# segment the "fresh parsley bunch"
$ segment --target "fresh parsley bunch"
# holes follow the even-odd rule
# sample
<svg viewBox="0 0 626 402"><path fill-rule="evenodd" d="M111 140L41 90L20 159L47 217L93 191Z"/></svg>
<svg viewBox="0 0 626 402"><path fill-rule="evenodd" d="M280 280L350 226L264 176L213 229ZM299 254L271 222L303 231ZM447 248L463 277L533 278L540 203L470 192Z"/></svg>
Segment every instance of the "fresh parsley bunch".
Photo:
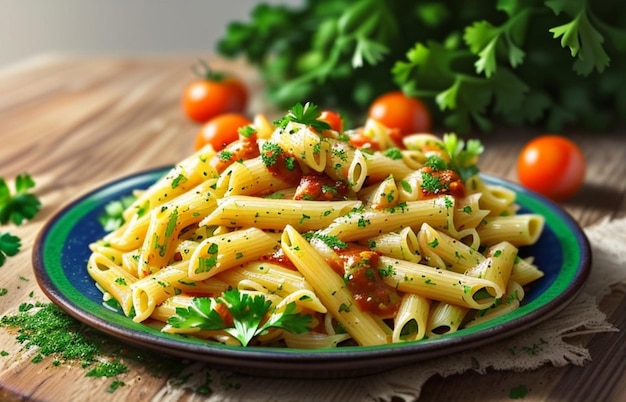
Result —
<svg viewBox="0 0 626 402"><path fill-rule="evenodd" d="M269 99L282 109L303 99L348 113L362 113L377 95L398 88L429 102L435 118L448 129L462 135L477 128L487 132L496 124L540 126L547 130L558 131L571 124L592 130L607 129L625 120L626 111L626 8L622 0L591 1L587 0L473 0L457 1L423 0L416 2L393 0L307 0L300 8L260 3L253 11L249 22L231 22L217 46L218 53L231 57L242 55L259 68L266 85Z"/></svg>

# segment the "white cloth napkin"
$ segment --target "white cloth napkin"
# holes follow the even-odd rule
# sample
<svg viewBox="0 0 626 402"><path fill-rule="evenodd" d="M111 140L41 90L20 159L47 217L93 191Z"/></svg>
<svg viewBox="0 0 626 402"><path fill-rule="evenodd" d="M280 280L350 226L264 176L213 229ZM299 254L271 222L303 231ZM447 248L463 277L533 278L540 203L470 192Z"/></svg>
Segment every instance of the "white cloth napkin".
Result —
<svg viewBox="0 0 626 402"><path fill-rule="evenodd" d="M518 335L481 348L423 362L416 365L364 377L322 380L278 379L248 376L211 369L200 363L190 365L186 370L191 376L184 386L168 384L160 390L155 399L159 401L178 401L186 393L186 401L311 401L327 400L360 401L400 400L413 401L419 398L423 384L433 375L447 376L473 370L484 374L487 369L520 371L532 370L547 364L559 367L569 364L581 366L593 358L585 347L574 345L566 341L568 337L584 334L613 331L617 330L606 318L605 314L599 310L597 301L611 292L610 286L626 284L626 233L623 229L626 225L626 219L605 222L585 229L592 248L593 264L591 274L583 291L569 306L549 320ZM211 395L188 394L185 389L195 389L206 382L210 378Z"/></svg>

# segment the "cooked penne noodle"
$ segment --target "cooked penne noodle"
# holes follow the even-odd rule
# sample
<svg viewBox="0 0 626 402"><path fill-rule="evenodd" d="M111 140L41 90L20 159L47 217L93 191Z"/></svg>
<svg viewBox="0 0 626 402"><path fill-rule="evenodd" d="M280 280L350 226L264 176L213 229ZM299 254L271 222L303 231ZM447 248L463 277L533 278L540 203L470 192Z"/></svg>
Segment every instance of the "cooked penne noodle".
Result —
<svg viewBox="0 0 626 402"><path fill-rule="evenodd" d="M141 249L138 270L139 278L155 272L165 266L175 253L179 235L182 230L192 225L196 225L204 216L214 210L217 204L216 197L211 187L211 181L206 181L195 189L178 197L171 202L153 210L150 215L150 222Z"/></svg>
<svg viewBox="0 0 626 402"><path fill-rule="evenodd" d="M251 195L264 196L283 189L293 186L294 182L272 173L263 161L261 157L254 158L231 164L222 173L217 181L215 192L222 197L227 197L233 195Z"/></svg>
<svg viewBox="0 0 626 402"><path fill-rule="evenodd" d="M435 268L422 264L381 256L380 261L380 270L384 272L383 277L385 283L403 292L414 293L430 299L466 307L477 309L485 308L493 304L497 298L501 297L503 292L494 282L484 279Z"/></svg>
<svg viewBox="0 0 626 402"><path fill-rule="evenodd" d="M313 131L306 125L294 122L290 122L283 128L277 128L269 139L278 144L289 154L293 156L300 162L317 172L321 172L325 170L327 159L327 154L329 146L327 142L323 140L321 136Z"/></svg>
<svg viewBox="0 0 626 402"><path fill-rule="evenodd" d="M392 337L392 342L395 343L408 340L415 341L425 338L431 302L431 300L419 295L410 293L406 293L403 297L394 321L394 325ZM411 330L410 324L415 324L415 329Z"/></svg>
<svg viewBox="0 0 626 402"><path fill-rule="evenodd" d="M281 243L284 253L311 285L330 313L361 346L387 344L387 335L372 316L362 311L356 306L353 298L344 281L300 234L292 226L286 226L282 234Z"/></svg>
<svg viewBox="0 0 626 402"><path fill-rule="evenodd" d="M417 229L425 222L435 227L444 228L448 226L454 203L451 196L442 196L431 199L407 202L394 207L382 210L377 210L369 208L363 208L338 217L326 228L320 231L325 234L335 236L344 241L356 241L374 237L387 232L398 231L406 227Z"/></svg>
<svg viewBox="0 0 626 402"><path fill-rule="evenodd" d="M153 209L188 191L205 180L217 177L217 173L213 167L209 163L215 152L212 147L207 145L176 165L166 174L138 196L136 200L123 212L124 220L129 221L133 215L139 214L141 210Z"/></svg>
<svg viewBox="0 0 626 402"><path fill-rule="evenodd" d="M486 309L477 311L473 319L464 325L469 327L483 323L494 318L502 316L511 312L519 308L521 302L525 295L523 287L515 281L510 281L508 285L506 295L497 303Z"/></svg>
<svg viewBox="0 0 626 402"><path fill-rule="evenodd" d="M267 261L252 261L225 271L215 277L234 287L243 280L252 280L264 287L270 292L278 294L284 297L299 290L313 290L311 286L299 272Z"/></svg>
<svg viewBox="0 0 626 402"><path fill-rule="evenodd" d="M395 181L392 175L389 175L388 177L379 183L371 186L362 193L361 199L363 199L366 205L371 208L379 210L392 207L398 204L399 198L399 192Z"/></svg>
<svg viewBox="0 0 626 402"><path fill-rule="evenodd" d="M440 303L435 304L431 309L428 319L428 325L426 331L426 335L430 338L435 338L442 335L456 332L460 327L465 317L470 310L470 308L447 303Z"/></svg>
<svg viewBox="0 0 626 402"><path fill-rule="evenodd" d="M150 317L157 305L173 296L182 293L178 282L188 280L187 272L174 267L166 267L157 272L148 276L141 278L130 285L132 301L135 312L133 319L136 322L141 322Z"/></svg>
<svg viewBox="0 0 626 402"><path fill-rule="evenodd" d="M456 207L454 211L454 224L456 229L461 231L468 228L476 228L489 213L490 211L485 209L481 209L480 202L480 198L482 197L482 193L473 193L461 199L458 199L456 203Z"/></svg>
<svg viewBox="0 0 626 402"><path fill-rule="evenodd" d="M537 280L544 276L544 274L533 262L533 258L531 257L523 258L517 257L514 263L512 271L509 280L518 283L523 286L524 286Z"/></svg>
<svg viewBox="0 0 626 402"><path fill-rule="evenodd" d="M223 271L272 253L279 245L280 234L274 234L263 231L255 227L248 228L209 237L201 242L191 256L188 266L188 277L193 280L205 280Z"/></svg>
<svg viewBox="0 0 626 402"><path fill-rule="evenodd" d="M141 247L146 244L146 239L159 234L153 232L148 234L149 230L159 230L159 222L154 221L161 218L169 223L169 219L173 219L172 215L176 213L176 228L178 232L185 227L198 222L201 217L215 208L216 198L214 187L217 179L207 179L192 189L157 207L143 212L141 216L136 215L128 224L123 227L124 231L114 231L104 239L113 246L125 251L130 251Z"/></svg>
<svg viewBox="0 0 626 402"><path fill-rule="evenodd" d="M366 161L361 151L356 149L346 142L334 139L325 139L329 146L327 154L327 162L324 171L329 177L338 180L342 180L348 183L352 191L356 192L360 191L368 175Z"/></svg>
<svg viewBox="0 0 626 402"><path fill-rule="evenodd" d="M395 258L402 259L413 262L419 262L422 258L420 252L420 248L417 237L412 228L407 227L398 232L389 232L359 243L367 245L370 249L387 256Z"/></svg>
<svg viewBox="0 0 626 402"><path fill-rule="evenodd" d="M421 226L417 236L420 249L424 257L429 264L438 268L445 269L449 269L455 272L462 273L469 269L474 267L482 262L485 258L479 251L444 233L435 229L426 223Z"/></svg>
<svg viewBox="0 0 626 402"><path fill-rule="evenodd" d="M363 153L367 169L368 181L371 183L380 181L391 175L397 178L402 178L412 173L413 171L404 161L401 154L396 158L385 155L381 153Z"/></svg>
<svg viewBox="0 0 626 402"><path fill-rule="evenodd" d="M219 201L216 209L199 223L202 225L222 225L232 227L248 227L253 226L265 230L281 230L287 225L291 225L302 231L318 230L327 226L335 219L362 205L361 201L356 200L342 201L317 201L272 199L244 196L230 196Z"/></svg>
<svg viewBox="0 0 626 402"><path fill-rule="evenodd" d="M138 280L112 261L105 255L95 252L90 255L87 265L87 271L91 278L105 291L117 301L125 315L129 317L132 306L132 301L130 285Z"/></svg>
<svg viewBox="0 0 626 402"><path fill-rule="evenodd" d="M514 191L501 186L487 185L478 174L470 178L466 184L468 189L475 193L481 193L480 203L481 209L489 211L489 216L498 216L515 202L516 195Z"/></svg>
<svg viewBox="0 0 626 402"><path fill-rule="evenodd" d="M504 292L506 289L512 269L518 253L518 249L510 243L506 241L501 242L488 248L486 254L487 258L476 266L467 270L464 274L479 278L483 278L493 282Z"/></svg>
<svg viewBox="0 0 626 402"><path fill-rule="evenodd" d="M481 224L476 229L481 241L481 245L492 245L504 239L516 246L525 246L535 244L542 232L545 222L545 218L537 214L520 214L516 215L489 217L484 218Z"/></svg>

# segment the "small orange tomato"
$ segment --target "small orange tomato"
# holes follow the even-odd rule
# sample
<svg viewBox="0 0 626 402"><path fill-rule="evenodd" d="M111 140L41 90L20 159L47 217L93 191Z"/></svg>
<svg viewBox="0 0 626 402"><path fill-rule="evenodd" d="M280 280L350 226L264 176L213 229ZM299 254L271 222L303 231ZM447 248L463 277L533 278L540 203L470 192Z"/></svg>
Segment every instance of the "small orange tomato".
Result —
<svg viewBox="0 0 626 402"><path fill-rule="evenodd" d="M401 136L417 133L429 133L431 129L431 115L429 109L420 99L408 96L400 91L393 91L384 94L375 99L371 104L368 111L368 117L375 119L387 127L393 129L398 129Z"/></svg>
<svg viewBox="0 0 626 402"><path fill-rule="evenodd" d="M327 122L331 127L331 129L336 131L340 133L343 132L343 120L340 114L336 112L328 110L323 110L320 115L319 120Z"/></svg>
<svg viewBox="0 0 626 402"><path fill-rule="evenodd" d="M197 151L207 144L211 145L215 151L220 151L227 145L239 139L239 134L238 130L242 127L252 124L250 119L244 115L236 113L228 113L219 115L211 119L204 124L197 133L194 146Z"/></svg>
<svg viewBox="0 0 626 402"><path fill-rule="evenodd" d="M566 137L558 135L542 135L531 140L522 148L517 161L517 171L520 182L526 187L556 201L562 201L574 195L581 187L585 177L586 163L582 152L578 145Z"/></svg>
<svg viewBox="0 0 626 402"><path fill-rule="evenodd" d="M220 114L231 113L244 113L246 108L248 97L247 89L241 80L231 75L225 73L213 71L203 62L204 72L198 72L199 78L192 81L186 85L183 91L181 99L181 103L183 111L188 118L198 123L204 123L210 119Z"/></svg>

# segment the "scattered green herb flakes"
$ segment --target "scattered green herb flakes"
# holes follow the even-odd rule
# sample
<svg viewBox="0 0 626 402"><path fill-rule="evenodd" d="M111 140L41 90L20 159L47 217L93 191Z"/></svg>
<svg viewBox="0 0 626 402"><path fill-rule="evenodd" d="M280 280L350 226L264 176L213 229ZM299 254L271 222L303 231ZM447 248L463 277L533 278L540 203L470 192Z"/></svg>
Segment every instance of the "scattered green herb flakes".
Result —
<svg viewBox="0 0 626 402"><path fill-rule="evenodd" d="M110 378L115 377L121 374L128 372L128 367L122 363L118 360L113 360L111 361L99 362L90 370L86 374L87 377L105 377Z"/></svg>
<svg viewBox="0 0 626 402"><path fill-rule="evenodd" d="M107 389L108 394L109 393L112 393L116 391L119 388L126 385L124 381L118 379L114 379Z"/></svg>
<svg viewBox="0 0 626 402"><path fill-rule="evenodd" d="M512 388L509 392L509 398L512 399L521 399L525 398L528 393L528 388L524 385L523 384Z"/></svg>
<svg viewBox="0 0 626 402"><path fill-rule="evenodd" d="M37 352L31 362L40 363L48 356L53 357L51 364L56 367L66 363L78 362L86 371L87 377L104 377L113 379L106 391L111 393L126 384L118 377L130 371L124 361L133 361L141 364L156 378L167 377L173 385L185 383L184 372L186 365L181 360L133 348L120 347L120 342L82 324L62 311L54 303L38 303L31 305L25 302L16 315L5 315L0 318L0 327L9 328L16 331L16 340L27 348ZM9 352L1 351L0 356L8 356Z"/></svg>

